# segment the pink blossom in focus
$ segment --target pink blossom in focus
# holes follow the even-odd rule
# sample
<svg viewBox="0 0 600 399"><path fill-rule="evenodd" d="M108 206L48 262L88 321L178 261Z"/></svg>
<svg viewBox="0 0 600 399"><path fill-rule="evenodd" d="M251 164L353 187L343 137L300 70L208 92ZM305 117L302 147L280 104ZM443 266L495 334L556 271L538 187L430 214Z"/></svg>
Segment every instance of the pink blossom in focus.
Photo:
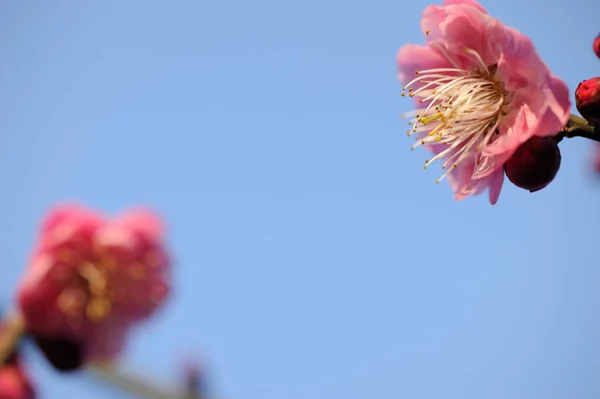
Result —
<svg viewBox="0 0 600 399"><path fill-rule="evenodd" d="M421 27L426 36L426 45L407 44L400 49L398 55L399 78L406 86L403 94L415 99L416 109L406 114L411 118L408 134L417 138L413 148L424 146L434 154L425 164L426 168L437 160L442 161L443 172L438 182L447 177L457 200L489 190L489 200L493 205L498 201L504 178L503 165L520 145L533 136L549 136L557 134L567 121L571 107L568 88L564 82L552 74L537 53L530 39L489 15L480 4L472 0L445 0L443 6L431 5L424 10Z"/></svg>
<svg viewBox="0 0 600 399"><path fill-rule="evenodd" d="M109 219L98 213L80 206L67 205L56 208L50 213L43 224L37 246L18 292L18 304L25 320L28 332L38 336L53 338L62 338L81 343L85 358L90 361L111 359L122 349L127 331L133 324L147 318L164 302L169 290L168 282L169 260L162 243L162 227L158 218L147 210L135 210L114 219Z"/></svg>

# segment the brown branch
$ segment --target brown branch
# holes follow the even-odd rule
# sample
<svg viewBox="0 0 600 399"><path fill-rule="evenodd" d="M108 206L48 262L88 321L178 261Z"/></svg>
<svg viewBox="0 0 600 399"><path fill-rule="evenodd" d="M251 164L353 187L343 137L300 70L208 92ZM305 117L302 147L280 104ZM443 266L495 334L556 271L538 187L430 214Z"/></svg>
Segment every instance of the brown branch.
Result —
<svg viewBox="0 0 600 399"><path fill-rule="evenodd" d="M2 365L8 360L24 334L25 327L25 323L21 315L17 313L10 314L1 321L0 328L0 365Z"/></svg>
<svg viewBox="0 0 600 399"><path fill-rule="evenodd" d="M559 143L564 137L568 138L581 137L589 139L600 143L600 132L587 122L584 118L571 114L567 123L561 132L554 136Z"/></svg>
<svg viewBox="0 0 600 399"><path fill-rule="evenodd" d="M89 369L95 376L104 381L131 393L133 393L137 396L149 399L174 399L178 397L174 392L169 392L144 378L134 373L128 373L113 366L94 366Z"/></svg>
<svg viewBox="0 0 600 399"><path fill-rule="evenodd" d="M143 397L149 399L184 399L200 397L199 393L193 393L188 390L168 390L157 385L150 378L146 378L136 373L127 372L114 366L106 365L96 365L88 369L98 378L117 387L134 394L139 397Z"/></svg>

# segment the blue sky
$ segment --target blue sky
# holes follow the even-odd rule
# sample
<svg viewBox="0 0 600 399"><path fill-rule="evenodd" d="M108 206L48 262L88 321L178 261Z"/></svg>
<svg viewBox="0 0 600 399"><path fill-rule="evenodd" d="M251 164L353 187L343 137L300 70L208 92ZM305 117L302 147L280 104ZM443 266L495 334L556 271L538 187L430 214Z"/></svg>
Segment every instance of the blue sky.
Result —
<svg viewBox="0 0 600 399"><path fill-rule="evenodd" d="M214 1L92 1L0 2L0 183L0 255L1 297L9 301L24 266L40 220L53 203L75 199L111 213L139 203L153 205L169 220L169 243L176 258L175 296L162 313L132 333L124 364L169 382L178 379L181 362L196 354L210 366L211 383L220 396L232 399L361 399L366 398L457 399L594 399L599 396L600 266L597 255L600 182L590 171L591 145L581 138L562 142L563 165L554 183L534 195L507 184L496 206L491 207L485 195L456 203L447 184L436 185L437 170L423 171L424 151L410 152L401 113L410 109L396 80L395 51L406 42L422 42L418 19L429 1L254 0ZM563 7L539 0L482 1L489 12L532 37L545 61L574 89L579 81L600 74L600 63L590 49L599 28L600 3L584 0L563 1ZM84 378L58 376L34 353L27 353L43 398L105 398L112 395Z"/></svg>

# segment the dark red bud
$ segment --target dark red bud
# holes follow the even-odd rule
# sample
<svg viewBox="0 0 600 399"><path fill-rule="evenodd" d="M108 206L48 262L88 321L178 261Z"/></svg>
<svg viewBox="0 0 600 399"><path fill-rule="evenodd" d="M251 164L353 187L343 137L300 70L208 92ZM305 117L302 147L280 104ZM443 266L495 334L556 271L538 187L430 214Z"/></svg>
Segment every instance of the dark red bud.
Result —
<svg viewBox="0 0 600 399"><path fill-rule="evenodd" d="M561 159L560 151L556 140L552 137L540 137L534 136L520 146L506 163L504 167L506 175L512 183L521 188L534 192L542 189L548 185L555 177L560 167Z"/></svg>
<svg viewBox="0 0 600 399"><path fill-rule="evenodd" d="M36 394L32 384L29 379L27 374L23 368L16 351L15 351L4 365L0 366L0 399L35 399Z"/></svg>
<svg viewBox="0 0 600 399"><path fill-rule="evenodd" d="M593 49L598 58L600 58L600 33L596 38L593 43Z"/></svg>
<svg viewBox="0 0 600 399"><path fill-rule="evenodd" d="M34 342L54 368L60 371L65 372L73 371L81 368L84 362L83 349L83 345L75 341L60 337L48 337L37 335L32 335Z"/></svg>
<svg viewBox="0 0 600 399"><path fill-rule="evenodd" d="M589 79L582 82L578 85L575 92L576 106L581 115L592 125L596 126L600 126L600 77L594 77L596 78Z"/></svg>

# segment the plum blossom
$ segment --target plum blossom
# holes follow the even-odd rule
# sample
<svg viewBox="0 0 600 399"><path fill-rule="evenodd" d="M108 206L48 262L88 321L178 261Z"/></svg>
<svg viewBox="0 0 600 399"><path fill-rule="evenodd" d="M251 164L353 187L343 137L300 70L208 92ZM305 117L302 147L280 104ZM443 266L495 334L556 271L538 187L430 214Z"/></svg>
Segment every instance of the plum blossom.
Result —
<svg viewBox="0 0 600 399"><path fill-rule="evenodd" d="M169 276L170 262L163 244L161 220L148 210L133 210L112 220L83 206L65 205L56 208L50 212L42 226L41 233L30 263L18 291L18 305L26 324L27 332L33 335L42 344L45 353L51 353L52 345L68 343L81 345L82 356L88 361L101 361L110 360L120 352L124 344L127 331L132 325L149 317L166 300L169 290ZM76 358L69 362L77 365Z"/></svg>
<svg viewBox="0 0 600 399"><path fill-rule="evenodd" d="M411 128L407 133L417 139L412 148L422 146L432 152L432 157L425 162L425 169L439 159L443 171L437 182L447 177L457 200L489 190L489 200L493 205L498 201L504 178L503 166L519 146L534 136L552 136L559 132L568 119L571 107L568 88L563 81L551 73L536 51L530 39L514 29L504 25L497 19L489 15L481 5L473 0L445 0L442 6L430 5L423 12L421 27L426 37L426 45L407 44L399 50L397 61L400 81L405 85L403 95L415 99L416 109L406 114Z"/></svg>

